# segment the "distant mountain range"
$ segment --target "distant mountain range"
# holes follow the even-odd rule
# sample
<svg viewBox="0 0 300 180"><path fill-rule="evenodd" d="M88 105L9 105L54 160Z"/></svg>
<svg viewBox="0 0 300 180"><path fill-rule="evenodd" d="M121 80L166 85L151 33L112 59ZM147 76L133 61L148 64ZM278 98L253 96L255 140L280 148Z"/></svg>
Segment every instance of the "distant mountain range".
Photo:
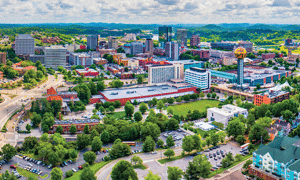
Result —
<svg viewBox="0 0 300 180"><path fill-rule="evenodd" d="M277 30L288 31L290 30L295 31L300 31L300 25L284 24L259 24L239 23L235 23L229 24L226 23L222 24L167 24L168 26L172 26L174 29L181 28L191 29L215 31L234 31L252 29L273 30ZM0 29L7 28L29 27L52 28L58 28L83 27L87 29L91 28L104 29L134 29L153 30L157 30L158 27L163 25L161 24L133 24L111 23L104 23L98 22L100 23L59 23L55 24L51 23L39 24L0 24Z"/></svg>

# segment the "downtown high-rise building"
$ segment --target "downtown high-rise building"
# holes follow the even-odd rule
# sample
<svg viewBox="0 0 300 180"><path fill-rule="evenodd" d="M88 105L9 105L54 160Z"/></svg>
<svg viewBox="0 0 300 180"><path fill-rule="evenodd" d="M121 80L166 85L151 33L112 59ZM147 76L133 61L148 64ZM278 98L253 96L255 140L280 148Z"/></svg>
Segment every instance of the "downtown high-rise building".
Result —
<svg viewBox="0 0 300 180"><path fill-rule="evenodd" d="M173 60L174 61L178 60L179 58L179 47L178 43L174 42L166 42L165 46L164 50L165 48L165 56L168 58Z"/></svg>
<svg viewBox="0 0 300 180"><path fill-rule="evenodd" d="M143 43L139 42L131 42L131 48L130 46L131 54L131 55L135 55L138 54L143 53Z"/></svg>
<svg viewBox="0 0 300 180"><path fill-rule="evenodd" d="M45 47L45 58L44 56L45 66L47 68L54 68L52 69L57 70L59 65L60 66L66 67L66 53L67 49L65 47L59 46L51 46L49 47Z"/></svg>
<svg viewBox="0 0 300 180"><path fill-rule="evenodd" d="M148 54L153 55L154 48L153 44L153 40L151 38L147 38L145 42L145 49L146 53L150 53Z"/></svg>
<svg viewBox="0 0 300 180"><path fill-rule="evenodd" d="M190 39L190 45L191 47L196 46L198 46L200 43L200 37L197 35L192 35Z"/></svg>
<svg viewBox="0 0 300 180"><path fill-rule="evenodd" d="M182 64L177 63L173 64L157 65L153 65L149 66L148 73L148 84L151 85L165 83L171 80L172 79L183 79L184 77L184 65Z"/></svg>
<svg viewBox="0 0 300 180"><path fill-rule="evenodd" d="M96 48L98 45L98 36L96 35L89 35L87 38L87 49L90 50L91 49L96 50Z"/></svg>
<svg viewBox="0 0 300 180"><path fill-rule="evenodd" d="M158 34L159 36L159 43L162 48L164 48L164 46L166 42L170 42L172 39L172 27L166 26L161 26L160 25Z"/></svg>
<svg viewBox="0 0 300 180"><path fill-rule="evenodd" d="M15 54L20 55L34 54L34 44L35 46L34 38L29 34L19 34L15 39Z"/></svg>
<svg viewBox="0 0 300 180"><path fill-rule="evenodd" d="M6 64L6 52L0 52L0 63Z"/></svg>
<svg viewBox="0 0 300 180"><path fill-rule="evenodd" d="M187 30L185 29L177 29L177 42L180 46L182 45L187 46Z"/></svg>
<svg viewBox="0 0 300 180"><path fill-rule="evenodd" d="M113 37L112 36L108 37L108 47L111 49L117 49L118 47L118 42L116 38L117 37Z"/></svg>

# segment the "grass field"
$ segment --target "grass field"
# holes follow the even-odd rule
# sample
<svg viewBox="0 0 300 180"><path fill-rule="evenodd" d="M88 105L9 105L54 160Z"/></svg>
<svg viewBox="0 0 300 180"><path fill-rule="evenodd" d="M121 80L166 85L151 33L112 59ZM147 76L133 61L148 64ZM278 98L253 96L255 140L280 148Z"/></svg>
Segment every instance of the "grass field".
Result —
<svg viewBox="0 0 300 180"><path fill-rule="evenodd" d="M217 107L219 103L219 101L213 100L202 100L193 102L185 103L179 105L175 105L171 106L174 110L174 114L181 116L181 115L186 116L186 115L190 109L192 111L195 110L199 110L201 112L206 110L205 107L207 105L211 105L213 107Z"/></svg>
<svg viewBox="0 0 300 180"><path fill-rule="evenodd" d="M108 162L102 161L100 163L96 163L90 166L91 170L95 173L94 174L97 172L104 166L110 162L112 161L106 161ZM76 171L78 172L74 173L72 177L66 178L64 179L72 180L76 180L80 179L80 176L82 172L82 170L79 170L81 171Z"/></svg>
<svg viewBox="0 0 300 180"><path fill-rule="evenodd" d="M164 164L168 162L174 161L180 159L184 158L185 157L189 156L189 154L186 154L183 156L180 155L169 158L166 158L158 160L159 163Z"/></svg>
<svg viewBox="0 0 300 180"><path fill-rule="evenodd" d="M122 119L126 116L125 111L120 111L122 112L107 113L105 114L109 117L111 117L115 119Z"/></svg>
<svg viewBox="0 0 300 180"><path fill-rule="evenodd" d="M134 167L132 168L136 169L140 169L144 170L147 169L145 165L143 164L137 164L132 166Z"/></svg>
<svg viewBox="0 0 300 180"><path fill-rule="evenodd" d="M213 129L208 131L200 130L202 129L197 129L197 134L200 134L202 138L203 137L204 137L205 132L207 132L209 134L215 133L219 130L215 129Z"/></svg>
<svg viewBox="0 0 300 180"><path fill-rule="evenodd" d="M36 174L26 170L19 167L16 168L18 169L16 169L19 174L25 177L33 177L37 178L39 176Z"/></svg>

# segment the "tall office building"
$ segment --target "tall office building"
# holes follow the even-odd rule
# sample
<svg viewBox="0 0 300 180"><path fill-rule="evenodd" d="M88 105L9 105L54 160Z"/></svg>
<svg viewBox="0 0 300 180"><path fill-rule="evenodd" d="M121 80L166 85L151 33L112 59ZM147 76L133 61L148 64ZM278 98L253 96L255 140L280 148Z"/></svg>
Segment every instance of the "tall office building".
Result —
<svg viewBox="0 0 300 180"><path fill-rule="evenodd" d="M146 52L152 55L153 55L154 48L153 45L153 40L151 38L147 38L145 42L145 46Z"/></svg>
<svg viewBox="0 0 300 180"><path fill-rule="evenodd" d="M96 50L96 48L98 45L98 36L96 35L89 35L87 38L87 47L88 51L90 49Z"/></svg>
<svg viewBox="0 0 300 180"><path fill-rule="evenodd" d="M143 53L143 43L139 42L131 42L131 48L130 46L131 54L131 55L135 55L141 53Z"/></svg>
<svg viewBox="0 0 300 180"><path fill-rule="evenodd" d="M184 65L182 64L170 64L166 65L155 65L149 66L148 73L148 75L149 79L148 84L152 85L155 84L165 83L171 80L172 79L183 79L184 77Z"/></svg>
<svg viewBox="0 0 300 180"><path fill-rule="evenodd" d="M6 64L6 53L4 52L0 52L0 63Z"/></svg>
<svg viewBox="0 0 300 180"><path fill-rule="evenodd" d="M174 61L178 60L179 58L179 47L178 43L174 42L166 42L165 47L165 53L166 57L172 59Z"/></svg>
<svg viewBox="0 0 300 180"><path fill-rule="evenodd" d="M35 43L34 42L34 38L29 34L19 34L15 39L15 53L18 55L23 54L21 55L34 54L34 47Z"/></svg>
<svg viewBox="0 0 300 180"><path fill-rule="evenodd" d="M56 70L57 70L59 65L60 66L66 67L66 48L61 46L51 46L49 47L45 47L45 57L44 59L45 63L45 67L48 68L52 68Z"/></svg>
<svg viewBox="0 0 300 180"><path fill-rule="evenodd" d="M193 46L198 46L200 43L200 37L197 35L192 35L192 37L190 39L190 44L191 48Z"/></svg>
<svg viewBox="0 0 300 180"><path fill-rule="evenodd" d="M237 63L238 63L237 78L237 84L242 85L244 80L244 59L238 59Z"/></svg>
<svg viewBox="0 0 300 180"><path fill-rule="evenodd" d="M172 27L166 26L163 26L159 27L159 42L162 48L163 46L163 49L166 42L170 42L172 39Z"/></svg>
<svg viewBox="0 0 300 180"><path fill-rule="evenodd" d="M118 42L116 38L111 36L109 37L108 38L108 47L111 49L117 49L118 47Z"/></svg>
<svg viewBox="0 0 300 180"><path fill-rule="evenodd" d="M186 69L184 73L185 75L185 82L186 82L190 84L201 89L202 90L206 90L210 88L211 86L211 72L208 70L200 68L194 67L189 68L191 69Z"/></svg>
<svg viewBox="0 0 300 180"><path fill-rule="evenodd" d="M177 43L180 45L184 44L182 45L187 46L187 30L185 29L178 29L177 32Z"/></svg>

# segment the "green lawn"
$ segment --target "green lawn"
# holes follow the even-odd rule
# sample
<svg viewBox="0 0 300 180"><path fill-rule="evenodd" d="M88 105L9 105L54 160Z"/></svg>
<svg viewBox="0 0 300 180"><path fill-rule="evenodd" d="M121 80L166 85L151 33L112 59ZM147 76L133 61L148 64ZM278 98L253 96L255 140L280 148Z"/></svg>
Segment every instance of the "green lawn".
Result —
<svg viewBox="0 0 300 180"><path fill-rule="evenodd" d="M215 133L219 130L215 129L207 131L205 131L201 129L197 129L197 134L200 134L202 138L203 137L204 137L205 132L207 132L209 134Z"/></svg>
<svg viewBox="0 0 300 180"><path fill-rule="evenodd" d="M186 154L183 156L180 155L169 158L166 158L158 160L159 163L164 164L168 162L169 162L181 159L190 155L191 154Z"/></svg>
<svg viewBox="0 0 300 180"><path fill-rule="evenodd" d="M100 163L96 163L90 166L91 170L95 173L94 174L97 172L104 166L110 162L112 161L106 161L108 162L102 161ZM76 180L80 179L80 176L82 172L82 170L77 171L76 173L74 173L72 177L66 178L64 179L72 180Z"/></svg>
<svg viewBox="0 0 300 180"><path fill-rule="evenodd" d="M21 175L25 177L30 177L30 176L38 178L37 177L39 176L36 174L31 172L19 167L16 168L18 169L16 169L20 175Z"/></svg>
<svg viewBox="0 0 300 180"><path fill-rule="evenodd" d="M145 165L143 164L137 164L132 166L134 167L132 168L136 169L140 169L144 170L147 169Z"/></svg>
<svg viewBox="0 0 300 180"><path fill-rule="evenodd" d="M126 116L125 111L120 111L122 112L107 113L105 114L109 117L111 117L115 119L122 119Z"/></svg>
<svg viewBox="0 0 300 180"><path fill-rule="evenodd" d="M174 116L175 114L180 116L182 116L180 115L186 116L186 115L190 109L191 111L196 110L200 110L198 111L202 112L206 110L205 107L207 105L211 105L213 107L217 107L220 102L215 100L200 100L198 101L186 103L183 103L179 105L174 105L170 106L173 107L174 111Z"/></svg>

